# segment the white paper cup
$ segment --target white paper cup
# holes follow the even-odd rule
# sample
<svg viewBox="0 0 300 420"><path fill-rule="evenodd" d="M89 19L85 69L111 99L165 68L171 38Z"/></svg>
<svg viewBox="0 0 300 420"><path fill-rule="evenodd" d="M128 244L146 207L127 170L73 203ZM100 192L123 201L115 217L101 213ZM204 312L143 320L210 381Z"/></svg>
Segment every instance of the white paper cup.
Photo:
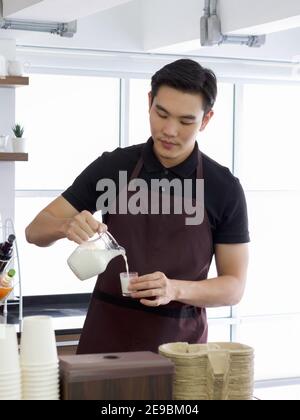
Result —
<svg viewBox="0 0 300 420"><path fill-rule="evenodd" d="M2 376L13 374L13 373L20 374L20 368L18 352L18 347L16 331L14 325L0 324L0 372L4 375Z"/></svg>
<svg viewBox="0 0 300 420"><path fill-rule="evenodd" d="M12 384L8 384L4 387L0 387L0 396L7 393L14 393L18 391L19 393L21 390L21 382L17 382L19 383Z"/></svg>
<svg viewBox="0 0 300 420"><path fill-rule="evenodd" d="M11 393L3 395L0 394L0 400L20 400L21 398L21 392L16 392L18 393Z"/></svg>
<svg viewBox="0 0 300 420"><path fill-rule="evenodd" d="M56 364L58 361L55 336L51 317L45 316L33 316L31 317L25 317L23 323L23 330L21 338L20 355L20 360L22 367L28 365L47 365Z"/></svg>
<svg viewBox="0 0 300 420"><path fill-rule="evenodd" d="M46 393L46 392L50 393L54 393L59 391L59 383L55 383L57 384L50 384L42 386L38 385L34 386L22 384L22 387L23 393Z"/></svg>
<svg viewBox="0 0 300 420"><path fill-rule="evenodd" d="M21 400L21 393L17 393L15 394L10 394L3 397L0 396L0 400Z"/></svg>
<svg viewBox="0 0 300 420"><path fill-rule="evenodd" d="M49 384L58 383L59 381L59 376L55 375L56 376L53 376L45 378L32 377L28 376L22 377L22 382L24 383L37 384L37 383L42 385L43 384Z"/></svg>
<svg viewBox="0 0 300 420"><path fill-rule="evenodd" d="M20 377L15 379L10 379L7 381L0 381L0 390L7 388L9 388L17 385L21 383L21 381Z"/></svg>
<svg viewBox="0 0 300 420"><path fill-rule="evenodd" d="M5 386L1 386L0 389L0 395L4 394L3 393L19 391L20 393L21 389L21 381L14 383L9 383Z"/></svg>
<svg viewBox="0 0 300 420"><path fill-rule="evenodd" d="M59 394L51 394L39 395L23 394L22 397L23 400L59 400Z"/></svg>
<svg viewBox="0 0 300 420"><path fill-rule="evenodd" d="M59 395L59 388L53 389L40 390L42 391L36 390L28 390L23 388L23 392L22 393L23 397L25 396L36 397L49 396L53 397Z"/></svg>
<svg viewBox="0 0 300 420"><path fill-rule="evenodd" d="M130 273L125 272L121 272L120 275L121 287L123 296L130 296L131 292L129 291L128 290L128 286L131 279L138 277L138 273L136 272L128 272Z"/></svg>
<svg viewBox="0 0 300 420"><path fill-rule="evenodd" d="M0 395L0 397L2 397L6 395L13 395L20 394L21 392L21 385L17 386L16 386L12 388L9 388L5 390L1 390Z"/></svg>
<svg viewBox="0 0 300 420"><path fill-rule="evenodd" d="M37 377L33 377L25 376L26 377L22 377L22 384L30 386L44 386L57 385L59 382L59 377L57 376L50 377L41 379Z"/></svg>
<svg viewBox="0 0 300 420"><path fill-rule="evenodd" d="M19 386L9 387L7 389L3 390L0 391L0 396L7 395L16 394L21 393L21 384L17 385Z"/></svg>
<svg viewBox="0 0 300 420"><path fill-rule="evenodd" d="M23 396L53 396L58 394L59 393L59 389L58 387L54 388L35 389L29 388L24 388L23 386L23 393L22 391Z"/></svg>
<svg viewBox="0 0 300 420"><path fill-rule="evenodd" d="M53 395L47 395L43 396L23 395L23 400L59 400L59 394L55 394Z"/></svg>
<svg viewBox="0 0 300 420"><path fill-rule="evenodd" d="M0 400L13 399L17 400L22 398L21 397L21 385L20 374L19 372L18 378L14 378L5 380L6 381L0 381Z"/></svg>
<svg viewBox="0 0 300 420"><path fill-rule="evenodd" d="M39 373L44 374L53 373L60 370L58 364L46 365L48 366L44 365L37 364L27 365L21 364L21 368L22 372L26 373L41 374Z"/></svg>
<svg viewBox="0 0 300 420"><path fill-rule="evenodd" d="M41 389L39 390L51 389L56 390L59 384L59 380L56 380L52 381L45 382L31 381L22 381L22 385L27 387L28 388L36 390Z"/></svg>
<svg viewBox="0 0 300 420"><path fill-rule="evenodd" d="M20 377L20 370L17 370L19 371L4 373L0 372L0 384L3 380L4 381L18 380Z"/></svg>
<svg viewBox="0 0 300 420"><path fill-rule="evenodd" d="M59 369L58 365L55 365L51 367L45 367L38 365L34 365L30 366L26 365L21 365L21 368L23 373L42 374L49 374L54 373L59 371Z"/></svg>
<svg viewBox="0 0 300 420"><path fill-rule="evenodd" d="M44 393L53 394L54 392L58 392L59 388L59 386L58 384L45 386L34 386L26 385L22 384L23 393L25 393L29 394L29 392L32 393L41 393L46 394Z"/></svg>
<svg viewBox="0 0 300 420"><path fill-rule="evenodd" d="M56 369L56 371L50 372L34 372L22 371L22 377L25 377L40 378L40 379L54 377L60 374L58 372Z"/></svg>

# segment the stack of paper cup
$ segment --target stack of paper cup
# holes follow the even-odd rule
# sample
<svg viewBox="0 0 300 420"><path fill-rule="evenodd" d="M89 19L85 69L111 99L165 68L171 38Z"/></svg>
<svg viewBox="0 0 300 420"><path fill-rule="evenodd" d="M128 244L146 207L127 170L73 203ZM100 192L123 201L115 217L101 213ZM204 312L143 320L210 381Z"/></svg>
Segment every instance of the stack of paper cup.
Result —
<svg viewBox="0 0 300 420"><path fill-rule="evenodd" d="M17 337L14 325L8 325L0 324L0 400L17 400L21 399L21 382Z"/></svg>
<svg viewBox="0 0 300 420"><path fill-rule="evenodd" d="M22 398L26 400L55 400L59 399L59 379L58 358L54 331L51 317L43 316L34 316L24 318L22 335L21 340L20 357L22 376Z"/></svg>

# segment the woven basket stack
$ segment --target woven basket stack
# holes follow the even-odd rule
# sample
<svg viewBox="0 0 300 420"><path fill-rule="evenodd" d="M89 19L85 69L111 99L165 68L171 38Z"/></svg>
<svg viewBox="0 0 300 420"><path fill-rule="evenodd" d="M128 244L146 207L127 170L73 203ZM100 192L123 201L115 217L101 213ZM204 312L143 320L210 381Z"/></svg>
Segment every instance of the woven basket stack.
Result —
<svg viewBox="0 0 300 420"><path fill-rule="evenodd" d="M251 400L253 395L254 373L254 352L251 347L237 343L219 343L197 344L190 344L182 342L164 344L159 347L159 353L168 358L175 364L175 371L173 387L173 399L178 400Z"/></svg>

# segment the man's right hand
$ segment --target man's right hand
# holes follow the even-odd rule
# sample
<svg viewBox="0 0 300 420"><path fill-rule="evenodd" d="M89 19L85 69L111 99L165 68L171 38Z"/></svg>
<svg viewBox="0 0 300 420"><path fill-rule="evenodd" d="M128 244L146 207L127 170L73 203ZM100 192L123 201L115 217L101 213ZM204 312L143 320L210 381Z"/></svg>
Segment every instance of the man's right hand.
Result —
<svg viewBox="0 0 300 420"><path fill-rule="evenodd" d="M79 244L83 243L83 242L88 240L93 237L97 233L101 233L107 231L107 226L101 222L97 221L89 211L84 210L78 214L66 220L63 228L66 238Z"/></svg>
<svg viewBox="0 0 300 420"><path fill-rule="evenodd" d="M95 217L88 211L79 212L65 199L61 196L59 196L40 212L30 224L26 227L26 238L28 242L42 247L49 246L57 240L66 238L79 244L89 239L96 233L100 233L107 230L107 226L95 219Z"/></svg>

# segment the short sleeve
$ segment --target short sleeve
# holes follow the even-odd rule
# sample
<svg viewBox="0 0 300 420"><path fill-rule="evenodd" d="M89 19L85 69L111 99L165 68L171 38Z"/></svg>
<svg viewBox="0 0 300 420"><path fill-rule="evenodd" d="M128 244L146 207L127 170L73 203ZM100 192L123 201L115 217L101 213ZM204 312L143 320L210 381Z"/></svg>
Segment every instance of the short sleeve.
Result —
<svg viewBox="0 0 300 420"><path fill-rule="evenodd" d="M108 180L113 181L117 191L119 184L119 171L126 171L130 175L140 155L143 144L126 147L128 148L118 148L111 152L105 152L87 167L75 180L72 185L63 192L62 196L78 211L88 210L92 213L100 209L97 206L98 199L104 191L98 189L98 182L102 180Z"/></svg>
<svg viewBox="0 0 300 420"><path fill-rule="evenodd" d="M74 180L73 184L62 193L62 196L75 208L80 212L84 210L87 210L93 213L96 211L96 204L99 193L97 193L96 188L97 180L101 179L103 175L103 170L105 167L105 153L93 162Z"/></svg>
<svg viewBox="0 0 300 420"><path fill-rule="evenodd" d="M244 192L242 186L237 178L233 178L231 188L227 196L228 198L225 204L221 220L218 224L214 233L214 243L223 243L227 244L240 243L246 243L250 241L248 226L248 221L247 206Z"/></svg>

